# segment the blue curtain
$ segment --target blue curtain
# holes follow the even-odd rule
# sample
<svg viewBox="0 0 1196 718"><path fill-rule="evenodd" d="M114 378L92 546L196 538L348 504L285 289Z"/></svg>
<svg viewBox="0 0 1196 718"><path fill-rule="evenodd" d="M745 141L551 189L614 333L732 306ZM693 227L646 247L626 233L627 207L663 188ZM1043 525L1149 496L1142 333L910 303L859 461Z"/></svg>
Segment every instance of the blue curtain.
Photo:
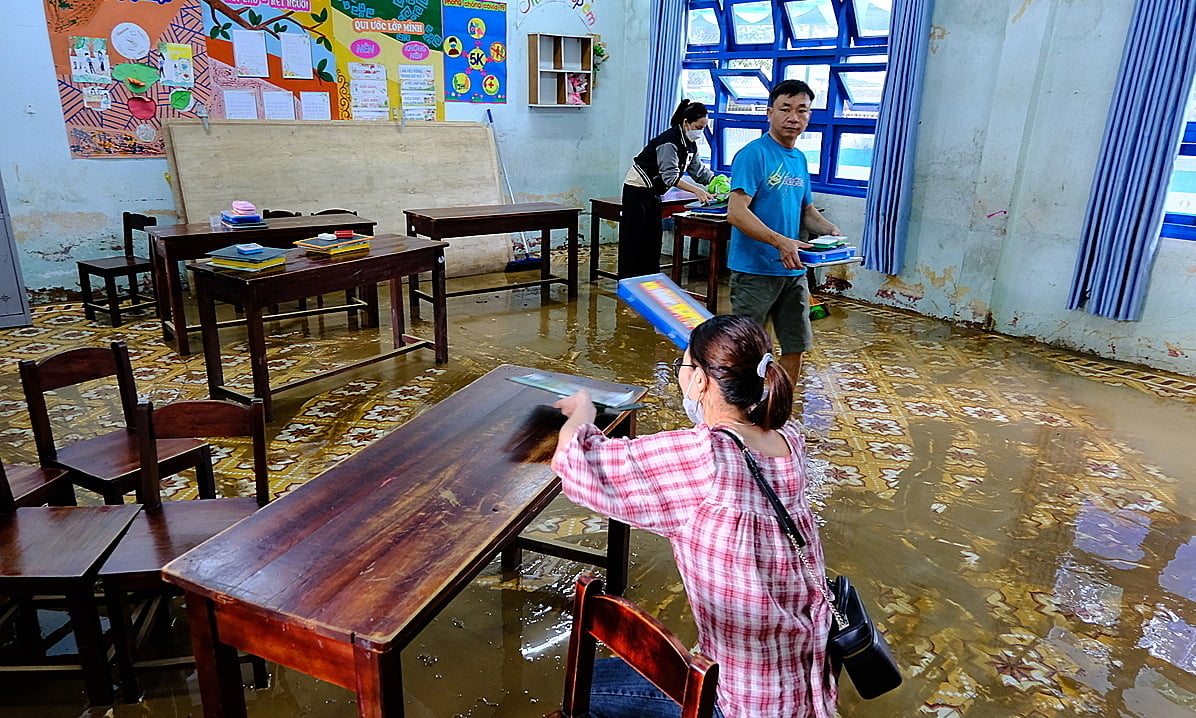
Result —
<svg viewBox="0 0 1196 718"><path fill-rule="evenodd" d="M1196 71L1196 0L1138 0L1130 27L1089 198L1067 308L1084 308L1090 313L1118 320L1138 320L1141 314L1161 228L1168 186L1184 123L1185 102Z"/></svg>
<svg viewBox="0 0 1196 718"><path fill-rule="evenodd" d="M864 229L861 244L865 268L893 275L901 272L911 202L916 138L925 62L928 49L933 0L903 0L893 3L890 21L890 48L888 65L876 130L873 157L866 198Z"/></svg>
<svg viewBox="0 0 1196 718"><path fill-rule="evenodd" d="M678 101L678 90L685 45L685 20L687 13L687 0L658 0L652 4L651 17L648 88L645 121L645 143L669 127L669 121Z"/></svg>

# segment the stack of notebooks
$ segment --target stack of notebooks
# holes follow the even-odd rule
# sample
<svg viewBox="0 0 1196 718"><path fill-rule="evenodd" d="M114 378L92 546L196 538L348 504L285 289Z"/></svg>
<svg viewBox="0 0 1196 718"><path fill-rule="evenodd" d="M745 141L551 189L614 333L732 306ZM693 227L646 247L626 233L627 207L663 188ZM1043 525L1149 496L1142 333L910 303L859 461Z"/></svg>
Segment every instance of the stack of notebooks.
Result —
<svg viewBox="0 0 1196 718"><path fill-rule="evenodd" d="M334 233L323 233L315 237L296 241L295 245L304 249L309 253L324 256L337 256L349 253L367 251L372 236L356 234L350 230L339 230Z"/></svg>
<svg viewBox="0 0 1196 718"><path fill-rule="evenodd" d="M230 246L206 253L211 259L211 266L247 272L259 272L284 265L287 250L274 248L264 248L259 251L247 254L238 250L236 246Z"/></svg>
<svg viewBox="0 0 1196 718"><path fill-rule="evenodd" d="M262 228L268 226L259 211L253 203L247 201L240 200L232 202L231 209L222 211L221 216L221 222L225 227L233 229Z"/></svg>
<svg viewBox="0 0 1196 718"><path fill-rule="evenodd" d="M810 240L811 248L799 250L799 256L802 262L808 264L815 264L852 258L856 256L857 248L846 244L846 239L838 235L821 235Z"/></svg>
<svg viewBox="0 0 1196 718"><path fill-rule="evenodd" d="M688 211L692 214L712 215L725 217L728 211L728 200L724 198L720 200L717 199L709 203L705 204L696 201L685 205Z"/></svg>

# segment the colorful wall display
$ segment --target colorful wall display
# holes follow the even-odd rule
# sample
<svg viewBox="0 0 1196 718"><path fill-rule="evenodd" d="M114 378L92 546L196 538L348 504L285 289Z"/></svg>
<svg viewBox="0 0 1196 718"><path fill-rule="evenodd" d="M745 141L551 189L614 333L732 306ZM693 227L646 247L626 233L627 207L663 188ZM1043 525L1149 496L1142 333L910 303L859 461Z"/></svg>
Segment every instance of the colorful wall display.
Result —
<svg viewBox="0 0 1196 718"><path fill-rule="evenodd" d="M429 0L154 0L142 3L123 0L44 0L72 157L147 157L165 154L159 123L169 117L206 117L232 119L383 120L443 120L445 100L469 102L506 102L506 4L482 0ZM445 57L445 25L454 23L453 61ZM446 68L466 79L446 88Z"/></svg>
<svg viewBox="0 0 1196 718"><path fill-rule="evenodd" d="M208 60L202 40L203 22L199 0L169 0L165 2L119 3L108 0L46 0L46 15L71 156L77 158L159 157L165 152L160 127L164 118L197 116L195 110L208 101L208 91L203 79Z"/></svg>
<svg viewBox="0 0 1196 718"><path fill-rule="evenodd" d="M444 66L448 85L445 90L445 100L452 102L505 103L507 98L507 56L506 3L487 0L443 0L444 25L446 34L444 40Z"/></svg>

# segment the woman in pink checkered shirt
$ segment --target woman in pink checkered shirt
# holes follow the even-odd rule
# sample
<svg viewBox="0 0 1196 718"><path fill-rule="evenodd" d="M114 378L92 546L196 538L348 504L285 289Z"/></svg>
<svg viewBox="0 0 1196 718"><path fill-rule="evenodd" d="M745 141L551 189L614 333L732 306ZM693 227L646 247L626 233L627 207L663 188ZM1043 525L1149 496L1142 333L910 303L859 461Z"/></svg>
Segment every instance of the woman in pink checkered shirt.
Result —
<svg viewBox="0 0 1196 718"><path fill-rule="evenodd" d="M824 554L806 496L805 447L800 429L791 421L792 383L783 368L772 359L770 338L753 319L719 314L694 329L687 352L674 366L693 427L630 439L605 437L593 424L596 409L584 391L556 403L567 417L553 461L568 498L599 513L669 538L698 627L700 651L720 664L718 707L727 718L831 718L836 713L837 687L826 650L831 610L795 554L734 441L716 428L732 431L747 445L808 542L806 551L820 582L825 576ZM616 658L597 664L590 710L599 718L677 716L679 707Z"/></svg>

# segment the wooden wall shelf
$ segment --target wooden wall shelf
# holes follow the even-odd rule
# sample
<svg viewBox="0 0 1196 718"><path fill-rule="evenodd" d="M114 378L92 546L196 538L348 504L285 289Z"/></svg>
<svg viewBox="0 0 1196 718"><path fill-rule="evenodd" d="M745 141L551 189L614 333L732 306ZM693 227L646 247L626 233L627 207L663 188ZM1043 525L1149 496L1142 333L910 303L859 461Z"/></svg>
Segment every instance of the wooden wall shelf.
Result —
<svg viewBox="0 0 1196 718"><path fill-rule="evenodd" d="M528 104L532 107L586 107L590 105L593 82L593 51L594 35L576 36L537 33L528 35L529 50L528 54L529 64ZM579 80L585 84L583 88L571 102L571 82Z"/></svg>

